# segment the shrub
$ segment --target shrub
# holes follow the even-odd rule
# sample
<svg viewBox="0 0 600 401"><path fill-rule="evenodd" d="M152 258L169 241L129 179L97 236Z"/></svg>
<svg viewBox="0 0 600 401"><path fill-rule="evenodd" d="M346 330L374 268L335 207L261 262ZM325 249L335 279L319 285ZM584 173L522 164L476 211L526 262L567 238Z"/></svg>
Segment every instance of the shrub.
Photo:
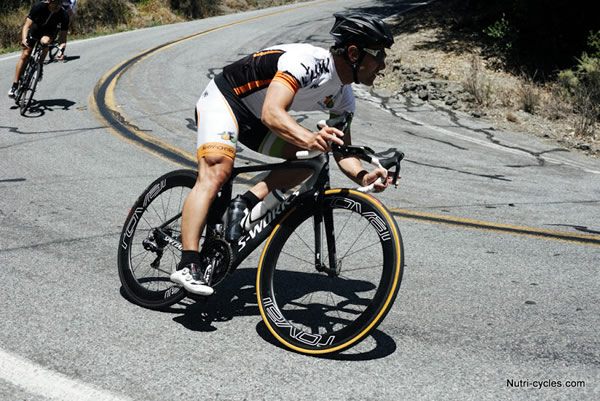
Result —
<svg viewBox="0 0 600 401"><path fill-rule="evenodd" d="M73 19L72 29L81 34L86 34L96 31L98 27L116 27L127 24L128 20L132 15L132 4L125 0L79 0L77 6L75 17Z"/></svg>
<svg viewBox="0 0 600 401"><path fill-rule="evenodd" d="M28 14L30 6L22 6L22 7L4 14L0 15L0 48L12 48L19 47L21 40L21 34L22 28Z"/></svg>
<svg viewBox="0 0 600 401"><path fill-rule="evenodd" d="M590 56L584 53L580 59L577 59L578 63L575 69L563 71L559 74L558 79L564 94L570 98L574 109L578 116L576 130L579 134L583 135L592 134L596 121L600 119L600 58Z"/></svg>
<svg viewBox="0 0 600 401"><path fill-rule="evenodd" d="M479 105L488 105L491 100L491 94L492 90L490 84L484 75L483 70L476 56L473 56L470 61L470 70L463 82L463 86L468 93L472 96Z"/></svg>
<svg viewBox="0 0 600 401"><path fill-rule="evenodd" d="M533 79L526 75L522 75L522 83L519 89L519 100L521 108L526 112L534 115L540 103L540 93L538 88Z"/></svg>
<svg viewBox="0 0 600 401"><path fill-rule="evenodd" d="M172 9L187 18L202 18L214 15L217 13L218 9L217 2L213 0L170 0L170 4Z"/></svg>

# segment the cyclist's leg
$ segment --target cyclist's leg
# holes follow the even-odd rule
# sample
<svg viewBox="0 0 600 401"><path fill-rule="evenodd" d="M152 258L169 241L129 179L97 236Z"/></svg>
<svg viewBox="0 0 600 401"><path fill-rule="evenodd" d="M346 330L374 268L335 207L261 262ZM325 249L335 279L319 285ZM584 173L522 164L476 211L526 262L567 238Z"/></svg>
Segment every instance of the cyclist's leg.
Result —
<svg viewBox="0 0 600 401"><path fill-rule="evenodd" d="M233 159L218 155L204 155L198 162L198 178L190 193L184 202L182 214L182 243L184 251L198 251L199 247L200 235L205 225L208 211L218 192L229 176L233 167Z"/></svg>
<svg viewBox="0 0 600 401"><path fill-rule="evenodd" d="M211 81L196 104L197 144L198 172L198 178L184 205L182 220L182 236L184 250L198 251L200 235L204 226L209 207L216 196L219 190L228 178L233 167L236 149L235 144L237 140L238 130L237 122L226 101L213 81Z"/></svg>
<svg viewBox="0 0 600 401"><path fill-rule="evenodd" d="M203 270L207 266L201 266L201 258L198 252L200 237L205 225L209 209L217 194L230 175L233 167L236 149L235 144L238 132L237 122L226 101L212 80L198 101L196 107L196 116L198 135L197 155L198 159L198 177L194 186L187 197L183 205L181 230L183 251L179 270L171 276L172 280L184 286L188 291L202 295L212 295L212 289L207 286L203 278Z"/></svg>
<svg viewBox="0 0 600 401"><path fill-rule="evenodd" d="M45 46L42 49L42 54L40 59L40 63L42 66L45 59L48 52L48 45L52 44L52 39L50 35L43 35L40 40L40 43Z"/></svg>
<svg viewBox="0 0 600 401"><path fill-rule="evenodd" d="M15 74L14 78L13 83L18 83L19 80L24 70L24 69L28 62L31 55L32 51L33 42L28 39L28 43L30 47L24 47L20 58L17 63Z"/></svg>

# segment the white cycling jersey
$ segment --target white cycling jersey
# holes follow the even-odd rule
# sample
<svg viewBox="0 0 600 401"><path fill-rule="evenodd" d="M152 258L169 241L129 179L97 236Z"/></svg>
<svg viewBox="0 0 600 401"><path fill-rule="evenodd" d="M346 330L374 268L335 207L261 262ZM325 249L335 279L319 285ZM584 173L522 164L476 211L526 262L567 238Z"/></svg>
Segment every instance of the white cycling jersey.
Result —
<svg viewBox="0 0 600 401"><path fill-rule="evenodd" d="M275 81L285 84L296 94L290 109L297 111L311 111L320 110L340 114L346 111L353 112L355 107L353 92L350 86L342 84L336 72L332 54L327 50L307 44L289 44L275 46L262 50L224 68L223 72L224 76L243 103L256 117L260 118L267 88L271 81Z"/></svg>
<svg viewBox="0 0 600 401"><path fill-rule="evenodd" d="M335 115L355 111L355 99L350 85L343 85L337 73L332 54L327 50L307 44L289 44L270 47L249 55L225 67L208 86L198 101L196 108L198 132L198 159L208 154L220 154L231 158L235 157L236 144L238 140L251 149L264 154L279 157L285 142L261 123L262 109L266 95L266 91L271 82L280 82L289 88L295 94L290 110L299 111L323 111Z"/></svg>

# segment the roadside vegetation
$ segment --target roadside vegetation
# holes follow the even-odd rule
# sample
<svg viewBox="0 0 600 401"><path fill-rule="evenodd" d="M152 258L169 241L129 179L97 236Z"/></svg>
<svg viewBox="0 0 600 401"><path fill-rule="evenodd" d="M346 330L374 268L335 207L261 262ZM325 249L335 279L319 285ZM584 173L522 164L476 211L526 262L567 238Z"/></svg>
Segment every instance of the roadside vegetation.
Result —
<svg viewBox="0 0 600 401"><path fill-rule="evenodd" d="M168 24L240 11L274 6L297 2L297 0L78 0L76 11L70 27L69 38L74 39L159 25ZM31 5L41 0L3 0L0 4L0 52L16 51L20 49L21 30Z"/></svg>
<svg viewBox="0 0 600 401"><path fill-rule="evenodd" d="M410 71L435 69L438 77L443 77L460 82L464 94L458 103L451 102L452 107L471 110L478 115L491 117L493 113L502 114L503 120L516 123L526 121L531 123L510 127L521 131L537 125L546 137L556 126L562 129L556 135L570 146L590 151L590 143L595 143L595 156L600 150L600 21L594 2L546 0L445 0L435 2L399 18L395 21L394 32L399 41L392 60L386 72L386 80L402 82Z"/></svg>

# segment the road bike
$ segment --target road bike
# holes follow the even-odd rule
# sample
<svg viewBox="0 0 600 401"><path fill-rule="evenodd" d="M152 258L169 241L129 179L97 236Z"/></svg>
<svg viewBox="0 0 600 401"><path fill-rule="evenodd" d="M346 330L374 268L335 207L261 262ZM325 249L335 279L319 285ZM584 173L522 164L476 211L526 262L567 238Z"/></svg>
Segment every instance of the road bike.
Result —
<svg viewBox="0 0 600 401"><path fill-rule="evenodd" d="M20 109L20 113L23 117L31 103L39 81L42 71L42 67L40 63L42 52L44 46L38 41L36 41L33 46L32 53L21 77L19 81L19 84L15 92L15 102Z"/></svg>
<svg viewBox="0 0 600 401"><path fill-rule="evenodd" d="M306 151L298 153L298 159L275 164L235 167L228 182L222 187L208 214L206 228L202 234L201 258L206 267L205 280L216 289L212 297L219 296L219 285L248 255L265 241L256 276L256 292L260 313L268 329L279 342L297 352L316 355L343 351L359 343L382 322L395 300L403 275L404 253L400 232L393 217L382 203L366 192L373 188L343 189L330 187L329 153L310 154ZM197 171L184 169L170 172L155 180L137 199L126 218L120 238L118 254L118 270L124 292L135 303L151 309L163 309L180 301L188 295L183 288L170 281L169 276L177 268L181 255L181 206L197 178ZM234 180L245 174L297 168L313 170L313 175L236 240L227 242L224 235ZM332 149L342 155L352 155L372 164L389 169L395 187L404 154L394 148L376 155L369 147L332 145ZM329 120L327 124L344 130L347 126L347 119Z"/></svg>

